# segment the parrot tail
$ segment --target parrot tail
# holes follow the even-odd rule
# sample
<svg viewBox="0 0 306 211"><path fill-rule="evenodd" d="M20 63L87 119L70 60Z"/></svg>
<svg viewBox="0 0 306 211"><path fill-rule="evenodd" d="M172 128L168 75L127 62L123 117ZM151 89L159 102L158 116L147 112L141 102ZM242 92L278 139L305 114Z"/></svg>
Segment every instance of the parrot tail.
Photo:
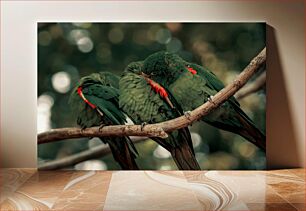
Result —
<svg viewBox="0 0 306 211"><path fill-rule="evenodd" d="M199 165L195 157L191 152L190 148L185 146L180 146L182 147L178 147L171 150L171 153L172 157L176 164L180 171L181 170L201 170Z"/></svg>
<svg viewBox="0 0 306 211"><path fill-rule="evenodd" d="M218 122L206 122L214 126L223 130L230 131L230 132L238 134L246 139L255 145L259 148L266 152L266 136L258 129L250 118L242 111L240 107L236 106L232 107L236 110L235 115L231 118L234 118L239 121L240 125L238 127L226 123Z"/></svg>
<svg viewBox="0 0 306 211"><path fill-rule="evenodd" d="M263 150L265 153L266 149L266 137L254 124L249 118L242 114L243 115L238 115L238 118L243 127L238 131L240 135L248 140L259 148Z"/></svg>
<svg viewBox="0 0 306 211"><path fill-rule="evenodd" d="M169 134L168 133L169 137L165 139L152 137L151 139L155 141L164 148L171 153L171 155L177 166L180 170L201 170L199 165L195 157L194 151L193 149L192 140L188 128L184 128L177 131L175 131Z"/></svg>
<svg viewBox="0 0 306 211"><path fill-rule="evenodd" d="M178 145L174 147L169 150L176 164L180 170L201 170L201 169L195 157L195 156L192 144L192 140L188 128L184 128L179 130L178 131L178 136L174 138L176 138L176 143L178 143Z"/></svg>
<svg viewBox="0 0 306 211"><path fill-rule="evenodd" d="M114 158L123 170L139 170L139 168L137 165L135 160L136 156L131 150L125 138L112 138L114 139L110 139L107 143L108 143L111 150L112 154Z"/></svg>

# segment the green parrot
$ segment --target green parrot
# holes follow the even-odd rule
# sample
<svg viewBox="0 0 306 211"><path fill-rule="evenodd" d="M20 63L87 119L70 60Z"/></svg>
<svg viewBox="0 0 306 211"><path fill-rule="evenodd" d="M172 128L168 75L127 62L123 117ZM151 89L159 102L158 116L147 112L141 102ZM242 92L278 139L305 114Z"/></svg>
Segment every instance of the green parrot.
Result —
<svg viewBox="0 0 306 211"><path fill-rule="evenodd" d="M175 99L185 112L186 117L188 118L189 111L193 110L208 101L210 101L212 96L213 96L224 87L222 81L217 78L215 74L199 65L187 62L177 55L168 52L162 51L154 54L145 59L144 64L143 72L166 89ZM233 96L224 103L202 119L209 124L220 129L232 132L240 135L264 151L266 150L266 137L255 125L251 119L243 112L237 100Z"/></svg>
<svg viewBox="0 0 306 211"><path fill-rule="evenodd" d="M82 129L95 126L114 125L123 125L126 121L126 116L119 108L119 92L118 87L119 81L119 77L107 72L102 72L98 73L94 73L88 76L83 77L73 91L72 91L69 102L73 111L77 116L77 123ZM111 150L113 156L123 170L134 170L139 169L135 161L135 159L138 154L134 146L129 137L104 137L99 139L108 144Z"/></svg>
<svg viewBox="0 0 306 211"><path fill-rule="evenodd" d="M143 62L133 62L126 67L120 80L119 85L120 94L119 99L119 106L132 120L136 124L141 124L145 126L146 123L156 123L161 122L181 116L180 108L174 100L161 86L142 74ZM200 170L200 167L195 157L192 144L190 133L187 127L170 133L168 138L164 139L160 138L150 138L170 152L176 164L180 170Z"/></svg>

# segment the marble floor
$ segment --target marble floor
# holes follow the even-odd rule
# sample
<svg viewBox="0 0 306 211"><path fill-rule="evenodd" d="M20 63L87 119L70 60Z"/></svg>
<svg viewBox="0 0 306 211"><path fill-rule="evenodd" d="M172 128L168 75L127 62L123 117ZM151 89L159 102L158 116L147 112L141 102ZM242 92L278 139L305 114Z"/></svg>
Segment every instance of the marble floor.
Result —
<svg viewBox="0 0 306 211"><path fill-rule="evenodd" d="M1 183L1 210L119 210L273 210L277 211L288 210L305 210L305 169L295 169L264 171L150 171L39 171L32 169L1 169L0 175Z"/></svg>

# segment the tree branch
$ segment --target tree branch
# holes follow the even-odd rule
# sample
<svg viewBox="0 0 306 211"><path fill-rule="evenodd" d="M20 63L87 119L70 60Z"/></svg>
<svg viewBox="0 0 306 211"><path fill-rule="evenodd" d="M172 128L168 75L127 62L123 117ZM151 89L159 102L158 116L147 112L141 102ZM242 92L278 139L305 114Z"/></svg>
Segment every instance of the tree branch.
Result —
<svg viewBox="0 0 306 211"><path fill-rule="evenodd" d="M85 137L93 137L116 136L138 136L157 137L166 138L168 133L178 129L183 128L191 124L206 115L226 101L230 97L234 95L240 88L244 86L251 77L259 70L261 66L265 64L266 58L266 48L264 48L250 63L238 76L232 83L228 85L217 93L216 95L212 97L211 101L208 101L191 112L189 117L182 116L174 119L159 123L155 124L151 124L147 125L142 129L140 125L120 125L106 126L99 130L99 127L95 127L89 128L82 130L79 128L66 128L54 129L50 131L42 133L38 135L38 144L39 144L57 141L65 139Z"/></svg>
<svg viewBox="0 0 306 211"><path fill-rule="evenodd" d="M40 144L58 141L65 139L79 138L84 137L102 137L109 136L107 137L114 136L137 136L156 137L167 138L168 136L166 132L160 127L156 124L150 124L152 125L147 125L142 130L141 125L118 125L106 126L102 128L97 127L93 127L84 129L76 128L65 128L53 129L49 131L38 134L38 144Z"/></svg>
<svg viewBox="0 0 306 211"><path fill-rule="evenodd" d="M238 100L243 98L249 95L258 91L264 87L266 83L266 71L264 71L251 83L238 91L235 96Z"/></svg>
<svg viewBox="0 0 306 211"><path fill-rule="evenodd" d="M90 160L90 159L99 158L106 155L110 153L111 151L108 145L104 144L100 145L92 148L69 156L52 161L47 162L40 165L39 165L38 169L41 170L51 170L60 169L65 167L74 165L83 161ZM129 137L133 140L132 141L134 144L139 143L148 139L148 137Z"/></svg>

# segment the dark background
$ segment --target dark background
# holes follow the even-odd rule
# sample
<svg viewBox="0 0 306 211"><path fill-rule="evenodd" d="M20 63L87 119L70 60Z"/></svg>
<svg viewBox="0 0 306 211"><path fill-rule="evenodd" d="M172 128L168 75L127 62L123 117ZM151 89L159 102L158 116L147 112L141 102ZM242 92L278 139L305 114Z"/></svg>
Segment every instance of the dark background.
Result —
<svg viewBox="0 0 306 211"><path fill-rule="evenodd" d="M119 75L129 62L145 59L149 55L160 50L167 50L178 54L186 60L201 64L209 68L226 84L232 81L235 77L261 50L265 45L265 24L259 23L154 23L40 23L38 27L38 133L53 128L76 126L76 114L72 113L68 104L70 92L80 78L91 73L101 71L110 71ZM265 154L239 136L234 134L216 129L204 123L194 123L191 128L192 136L198 161L203 169L265 169ZM87 149L101 143L96 139L80 139L75 141L68 140L54 143L39 145L38 150L38 162L40 163L64 157ZM152 141L148 140L136 145L141 157L136 160L142 169L177 169L168 153ZM243 109L254 121L261 130L265 131L265 92L261 91L242 99L240 102ZM84 169L118 169L118 165L113 161L112 156L108 155L100 159L84 162L69 168Z"/></svg>

